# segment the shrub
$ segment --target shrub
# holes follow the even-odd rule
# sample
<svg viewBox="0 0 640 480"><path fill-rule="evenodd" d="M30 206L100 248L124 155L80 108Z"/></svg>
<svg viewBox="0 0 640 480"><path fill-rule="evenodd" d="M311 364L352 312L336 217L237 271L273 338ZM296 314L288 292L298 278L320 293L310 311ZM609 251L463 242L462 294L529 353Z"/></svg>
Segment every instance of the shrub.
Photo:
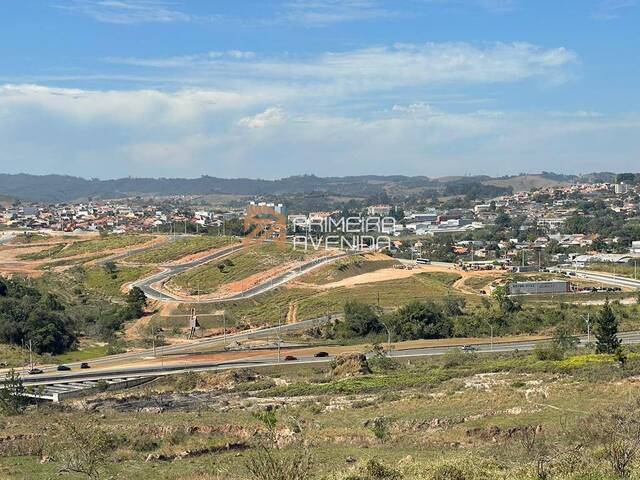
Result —
<svg viewBox="0 0 640 480"><path fill-rule="evenodd" d="M433 480L466 480L466 477L463 471L459 468L455 466L445 464L437 467L433 475Z"/></svg>

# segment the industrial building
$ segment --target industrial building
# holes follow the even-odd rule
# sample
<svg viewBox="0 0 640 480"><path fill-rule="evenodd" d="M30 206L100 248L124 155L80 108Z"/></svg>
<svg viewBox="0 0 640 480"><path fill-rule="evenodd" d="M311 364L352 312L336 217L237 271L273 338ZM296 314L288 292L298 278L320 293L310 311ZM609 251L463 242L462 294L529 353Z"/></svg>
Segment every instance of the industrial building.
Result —
<svg viewBox="0 0 640 480"><path fill-rule="evenodd" d="M550 281L515 282L509 284L509 293L513 295L532 294L559 294L571 292L571 286L570 282L561 280L552 280Z"/></svg>

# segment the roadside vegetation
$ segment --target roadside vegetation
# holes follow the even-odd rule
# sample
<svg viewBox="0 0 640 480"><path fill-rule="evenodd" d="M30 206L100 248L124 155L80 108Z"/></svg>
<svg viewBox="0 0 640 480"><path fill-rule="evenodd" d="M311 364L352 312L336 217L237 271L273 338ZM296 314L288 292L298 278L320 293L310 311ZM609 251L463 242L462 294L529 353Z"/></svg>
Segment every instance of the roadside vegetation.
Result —
<svg viewBox="0 0 640 480"><path fill-rule="evenodd" d="M595 263L589 263L586 268L589 270L608 273L616 275L629 277L632 278L638 278L639 273L637 268L633 261L626 264L605 263L603 262Z"/></svg>
<svg viewBox="0 0 640 480"><path fill-rule="evenodd" d="M106 342L113 342L126 321L141 317L146 304L146 299L143 292L135 287L125 294L118 291L117 302L103 292L95 292L77 277L73 278L59 275L49 274L34 281L21 279L17 277L10 279L0 278L0 342L14 347L7 350L7 359L0 359L9 366L18 364L18 355L23 364L24 351L17 352L17 348L28 348L30 344L36 354L59 355L77 349L80 338L89 338ZM115 273L109 273L102 267L105 273L99 275L118 275Z"/></svg>

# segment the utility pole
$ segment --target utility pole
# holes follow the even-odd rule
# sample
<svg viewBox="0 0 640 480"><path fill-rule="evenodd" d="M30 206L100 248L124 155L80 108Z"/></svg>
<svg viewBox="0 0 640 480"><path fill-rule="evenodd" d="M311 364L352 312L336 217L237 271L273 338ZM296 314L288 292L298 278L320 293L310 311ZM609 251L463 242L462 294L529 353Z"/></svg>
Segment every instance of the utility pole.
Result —
<svg viewBox="0 0 640 480"><path fill-rule="evenodd" d="M33 369L33 367L32 342L33 341L29 340L29 357L30 369Z"/></svg>
<svg viewBox="0 0 640 480"><path fill-rule="evenodd" d="M281 359L281 309L279 305L278 306L278 340L277 344L278 364L280 363Z"/></svg>
<svg viewBox="0 0 640 480"><path fill-rule="evenodd" d="M226 311L227 310L223 311L223 350L226 350L227 346L226 335Z"/></svg>
<svg viewBox="0 0 640 480"><path fill-rule="evenodd" d="M494 325L490 324L490 350L493 351L493 326Z"/></svg>
<svg viewBox="0 0 640 480"><path fill-rule="evenodd" d="M590 343L590 312L588 312L586 317L583 316L584 321L585 320L587 328L587 343Z"/></svg>
<svg viewBox="0 0 640 480"><path fill-rule="evenodd" d="M391 333L388 327L385 323L381 322L380 322L384 327L387 331L387 339L388 351L392 350L391 349Z"/></svg>
<svg viewBox="0 0 640 480"><path fill-rule="evenodd" d="M489 322L486 319L485 322L490 328L490 351L493 351L493 325Z"/></svg>
<svg viewBox="0 0 640 480"><path fill-rule="evenodd" d="M155 336L155 329L153 325L152 326L152 343L153 357L156 358L156 353Z"/></svg>

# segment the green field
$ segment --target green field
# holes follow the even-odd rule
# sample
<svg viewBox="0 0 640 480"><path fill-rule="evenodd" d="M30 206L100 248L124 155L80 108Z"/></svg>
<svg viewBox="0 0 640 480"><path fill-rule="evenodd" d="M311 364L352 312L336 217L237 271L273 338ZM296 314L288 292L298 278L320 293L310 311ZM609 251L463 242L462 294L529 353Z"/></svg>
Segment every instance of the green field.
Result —
<svg viewBox="0 0 640 480"><path fill-rule="evenodd" d="M189 270L172 278L167 284L169 288L192 293L199 292L203 294L211 293L224 284L241 280L260 272L265 271L291 261L301 261L313 254L299 250L295 250L290 246L282 247L273 243L262 243L247 248L222 260L206 264Z"/></svg>
<svg viewBox="0 0 640 480"><path fill-rule="evenodd" d="M360 256L353 256L333 262L329 265L316 269L300 279L305 282L320 285L338 281L354 276L363 274L386 268L390 268L401 263L393 259L385 260L373 260Z"/></svg>
<svg viewBox="0 0 640 480"><path fill-rule="evenodd" d="M60 364L85 361L106 356L108 353L108 346L104 345L91 345L67 352L63 354L52 357L53 362Z"/></svg>
<svg viewBox="0 0 640 480"><path fill-rule="evenodd" d="M150 250L128 258L127 261L131 263L152 264L159 264L174 261L186 256L196 254L208 250L220 248L238 242L234 237L226 236L197 236L195 237L183 238L160 245Z"/></svg>
<svg viewBox="0 0 640 480"><path fill-rule="evenodd" d="M51 239L52 237L49 235L39 233L31 232L24 232L13 239L9 244L20 245L30 245L28 244L43 242Z"/></svg>
<svg viewBox="0 0 640 480"><path fill-rule="evenodd" d="M13 367L21 367L27 364L29 359L29 355L28 350L24 350L19 347L0 343L0 368ZM39 363L45 358L34 353L33 356L34 363Z"/></svg>
<svg viewBox="0 0 640 480"><path fill-rule="evenodd" d="M115 274L108 273L103 267L95 266L96 267L85 268L80 276L87 289L99 292L107 296L115 298L122 296L121 287L125 284L139 279L147 275L153 271L153 267L144 266L140 267L127 267L119 266Z"/></svg>
<svg viewBox="0 0 640 480"><path fill-rule="evenodd" d="M532 354L477 355L456 353L437 358L402 360L392 370L372 365L372 374L342 378L331 377L330 365L291 365L217 374L207 373L170 376L111 398L106 394L69 403L63 408L42 404L19 416L2 419L3 439L0 455L0 478L11 480L38 480L59 477L68 458L87 459L97 438L94 432L107 432L109 440L95 463L101 478L184 480L265 480L249 470L250 461L267 447L277 459L311 455L310 469L299 478L322 480L532 480L542 478L562 480L620 480L613 470L612 455L635 443L621 441L640 417L635 379L640 369L639 355L632 353L623 369L609 356L597 356L584 351L562 360L539 360ZM267 405L275 405L273 418L280 448L275 448L259 415ZM637 478L638 466L632 461L630 479ZM614 413L626 421L617 428ZM80 479L86 476L65 474L63 478ZM267 478L290 480L284 475ZM277 472L291 462L284 460Z"/></svg>
<svg viewBox="0 0 640 480"><path fill-rule="evenodd" d="M89 240L81 240L75 241L69 244L63 244L57 245L39 252L25 254L17 257L22 260L34 260L55 259L87 254L99 254L107 251L120 249L145 243L151 240L152 236L140 235L109 235L111 236L97 238Z"/></svg>

